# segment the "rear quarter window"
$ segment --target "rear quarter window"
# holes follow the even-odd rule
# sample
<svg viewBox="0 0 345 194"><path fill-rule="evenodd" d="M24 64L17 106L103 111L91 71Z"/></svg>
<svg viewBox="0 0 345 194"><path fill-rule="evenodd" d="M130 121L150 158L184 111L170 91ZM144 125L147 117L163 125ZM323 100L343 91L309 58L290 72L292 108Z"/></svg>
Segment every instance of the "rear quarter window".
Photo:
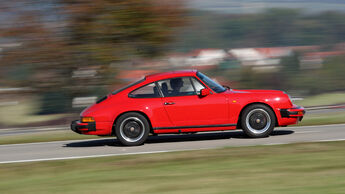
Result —
<svg viewBox="0 0 345 194"><path fill-rule="evenodd" d="M139 88L131 92L130 92L128 96L131 98L153 98L160 97L160 95L158 89L155 84L156 83L152 83L147 85L146 85Z"/></svg>

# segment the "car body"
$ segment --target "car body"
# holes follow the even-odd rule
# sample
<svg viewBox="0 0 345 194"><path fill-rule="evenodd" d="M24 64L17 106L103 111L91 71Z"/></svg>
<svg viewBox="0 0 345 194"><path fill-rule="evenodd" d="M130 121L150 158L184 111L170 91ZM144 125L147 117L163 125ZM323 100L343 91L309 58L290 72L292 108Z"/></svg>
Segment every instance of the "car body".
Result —
<svg viewBox="0 0 345 194"><path fill-rule="evenodd" d="M81 114L81 119L72 122L71 129L77 133L89 135L115 135L124 145L137 145L142 144L150 133L154 134L171 133L184 133L208 131L218 131L239 129L243 129L246 134L251 137L264 137L269 135L275 126L285 126L298 123L303 117L305 113L304 108L293 104L288 96L285 92L274 90L245 90L227 89L221 86L200 72L193 70L168 72L149 75L139 81L119 90L115 91L99 100L94 104L84 110Z"/></svg>

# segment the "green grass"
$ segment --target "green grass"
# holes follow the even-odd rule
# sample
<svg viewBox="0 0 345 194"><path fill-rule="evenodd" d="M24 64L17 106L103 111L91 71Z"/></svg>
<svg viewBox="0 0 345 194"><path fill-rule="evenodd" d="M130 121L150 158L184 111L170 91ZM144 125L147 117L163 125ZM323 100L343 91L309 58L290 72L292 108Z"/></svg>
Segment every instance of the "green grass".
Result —
<svg viewBox="0 0 345 194"><path fill-rule="evenodd" d="M98 136L88 135L82 135L78 134L66 129L66 130L62 131L58 131L40 132L28 134L12 135L0 136L0 145L9 144L23 143L44 142L56 141L67 140L74 140L85 139L98 138Z"/></svg>
<svg viewBox="0 0 345 194"><path fill-rule="evenodd" d="M324 94L308 97L303 100L295 102L297 104L305 107L312 106L331 105L336 104L340 104L345 103L345 93L343 92L337 92L339 93L334 93Z"/></svg>
<svg viewBox="0 0 345 194"><path fill-rule="evenodd" d="M55 161L28 163L6 164L0 165L0 192L5 193L142 193L264 193L289 193L294 194L303 193L343 193L345 189L345 141L337 142L310 143L283 145L267 146L237 147L209 150L138 155Z"/></svg>
<svg viewBox="0 0 345 194"><path fill-rule="evenodd" d="M19 101L19 104L15 105L12 105L0 106L0 123L7 126L19 125L23 125L33 123L43 122L62 118L66 116L66 114L59 114L43 115L39 115L35 114L38 109L37 110L38 105L38 101L36 99L32 98L28 98L25 100Z"/></svg>
<svg viewBox="0 0 345 194"><path fill-rule="evenodd" d="M343 112L331 113L313 114L308 114L308 111L307 113L304 117L302 121L298 125L302 126L315 125L335 124L338 124L345 123L345 111Z"/></svg>

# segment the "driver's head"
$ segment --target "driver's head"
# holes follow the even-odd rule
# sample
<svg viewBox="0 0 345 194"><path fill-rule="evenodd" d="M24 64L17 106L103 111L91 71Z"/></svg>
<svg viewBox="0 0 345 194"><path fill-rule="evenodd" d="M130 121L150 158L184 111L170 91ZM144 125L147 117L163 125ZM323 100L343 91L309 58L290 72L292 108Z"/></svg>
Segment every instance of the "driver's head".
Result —
<svg viewBox="0 0 345 194"><path fill-rule="evenodd" d="M175 78L170 80L170 84L173 90L179 90L182 86L183 88L183 82L182 78Z"/></svg>

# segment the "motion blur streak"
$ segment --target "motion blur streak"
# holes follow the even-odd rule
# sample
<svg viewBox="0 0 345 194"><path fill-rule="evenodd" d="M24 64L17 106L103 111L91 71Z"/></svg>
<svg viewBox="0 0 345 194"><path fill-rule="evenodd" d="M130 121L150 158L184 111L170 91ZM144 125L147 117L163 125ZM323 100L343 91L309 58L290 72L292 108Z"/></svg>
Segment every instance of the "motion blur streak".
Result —
<svg viewBox="0 0 345 194"><path fill-rule="evenodd" d="M53 162L41 164L4 164L15 162L26 162L165 152L180 150L205 149L233 146L268 145L312 141L332 141L345 139L344 125L334 125L292 128L280 128L268 138L246 139L240 131L175 135L150 136L144 146L121 148L115 137L81 140L82 136L66 130L72 120L80 119L79 112L101 99L109 98L112 92L149 74L176 70L197 69L230 89L269 89L285 91L296 104L305 107L307 112L300 125L313 125L345 123L345 1L337 0L153 0L2 0L0 4L0 144L8 144L0 146L0 180L0 191L7 193L49 192L71 192L76 193L95 192L114 192L165 192L170 191L183 193L218 192L227 193L252 187L254 192L294 191L308 193L344 191L342 179L345 169L340 157L344 155L342 150L325 144L320 147L333 151L325 152L317 146L302 146L306 154L298 158L299 146L287 145L282 150L296 149L290 153L281 155L275 153L276 148L269 149L265 152L243 151L245 157L238 157L231 152L227 155L217 151L217 157L213 158L206 154L202 160L198 155L186 154L197 157L192 160L193 167L177 156L169 166L163 156L157 164L155 157L143 160L150 166L138 165L138 156L133 156L133 171L127 166L122 166L122 172L117 165L122 162L108 162L104 168L95 163ZM269 160L265 160L268 155L280 156ZM177 172L175 162L182 166ZM84 182L85 176L95 177ZM222 187L228 187L226 192L218 189ZM37 142L41 143L19 144L25 142ZM150 171L156 164L157 170ZM231 100L234 104L240 100ZM189 175L194 172L195 178Z"/></svg>
<svg viewBox="0 0 345 194"><path fill-rule="evenodd" d="M146 74L177 69L198 69L232 88L266 88L283 90L295 97L306 97L319 94L333 92L343 93L345 86L344 67L345 51L345 4L337 2L293 2L277 1L273 2L265 0L255 3L248 0L242 2L216 0L211 2L202 0L177 1L161 0L113 0L51 0L47 1L15 0L1 3L0 8L0 127L15 127L60 124L67 124L80 110L93 103L97 99L129 82L139 79Z"/></svg>

